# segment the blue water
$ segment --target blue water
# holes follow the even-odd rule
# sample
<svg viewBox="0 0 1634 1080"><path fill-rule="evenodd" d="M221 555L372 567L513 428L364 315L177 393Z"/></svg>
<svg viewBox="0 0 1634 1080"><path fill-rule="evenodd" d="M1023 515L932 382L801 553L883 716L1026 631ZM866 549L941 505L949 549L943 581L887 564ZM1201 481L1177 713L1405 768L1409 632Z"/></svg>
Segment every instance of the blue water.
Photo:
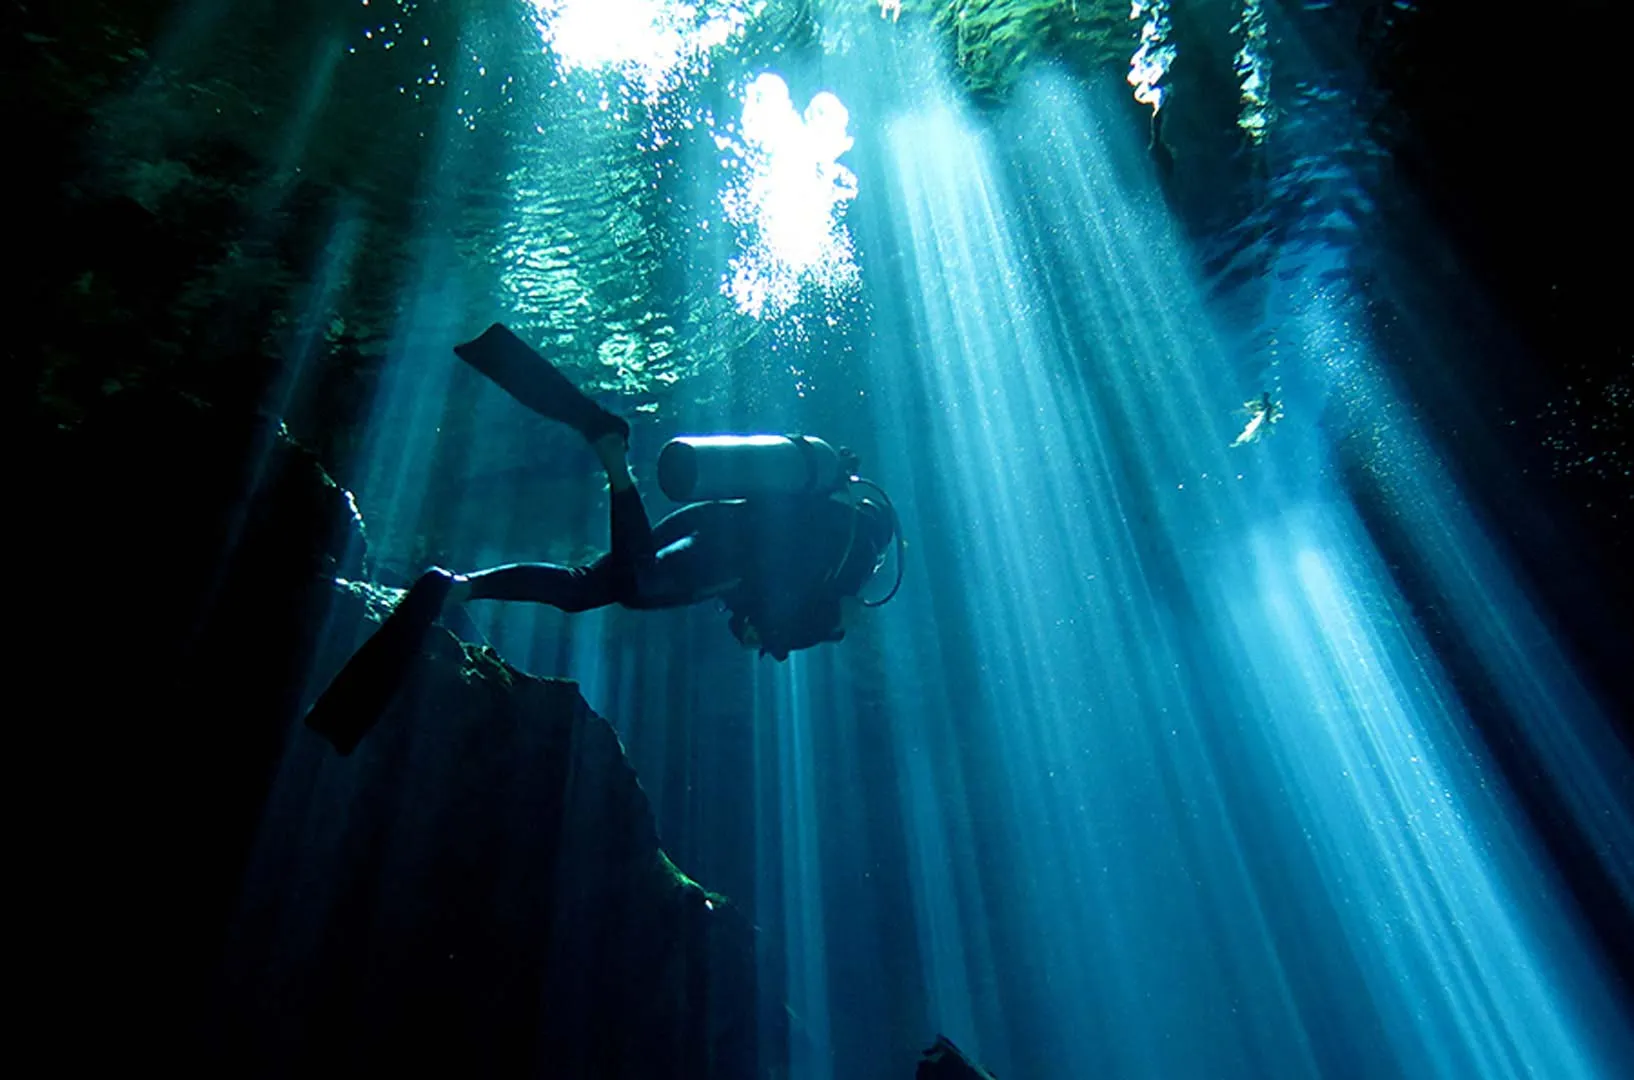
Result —
<svg viewBox="0 0 1634 1080"><path fill-rule="evenodd" d="M1342 272L1387 240L1346 217L1345 101L1322 100L1323 123L1288 123L1265 134L1287 184L1304 183L1308 220L1263 252L1274 275L1226 296L1214 291L1162 195L1126 85L1036 68L1002 108L973 108L923 35L904 22L897 31L839 35L822 58L781 68L797 108L827 89L849 109L857 193L842 210L859 276L838 298L803 298L752 344L713 359L711 398L678 392L637 436L638 453L666 434L737 427L809 431L864 448L867 473L891 491L908 537L904 591L843 642L772 663L736 648L718 611L562 614L479 604L471 612L483 636L523 670L573 678L624 738L679 866L742 905L757 926L763 988L784 1001L795 1079L907 1076L915 1052L942 1031L1001 1077L1618 1077L1634 1060L1630 1004L1486 740L1500 721L1580 833L1625 909L1634 906L1629 754L1500 540L1463 493ZM482 397L473 446L437 440L455 374L446 346L479 328L470 311L495 302L449 283L446 229L428 224L423 273L408 283L360 500L383 529L421 514L426 472L483 454L481 440L526 418L497 392ZM586 472L538 487L554 542L604 537L606 508ZM489 517L461 525L469 565L522 555L530 535ZM1243 402L1272 388L1286 411L1270 437L1235 449ZM724 271L718 237L696 233L681 270L704 295ZM1401 562L1441 606L1432 629L1403 589ZM676 198L706 204L719 176L691 173ZM459 200L459 183L431 178L430 214ZM1436 635L1457 627L1457 672Z"/></svg>

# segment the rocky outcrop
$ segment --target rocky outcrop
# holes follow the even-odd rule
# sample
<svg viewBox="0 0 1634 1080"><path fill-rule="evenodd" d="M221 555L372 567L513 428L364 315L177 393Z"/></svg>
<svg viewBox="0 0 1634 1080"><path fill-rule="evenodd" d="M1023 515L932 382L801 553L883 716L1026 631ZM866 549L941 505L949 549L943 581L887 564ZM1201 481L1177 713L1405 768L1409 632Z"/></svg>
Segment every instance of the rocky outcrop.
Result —
<svg viewBox="0 0 1634 1080"><path fill-rule="evenodd" d="M938 1036L936 1043L926 1051L916 1071L916 1080L995 1080L992 1074L966 1057L952 1041L943 1036Z"/></svg>
<svg viewBox="0 0 1634 1080"><path fill-rule="evenodd" d="M729 905L680 874L662 852L649 805L610 725L588 708L574 683L524 676L495 656L437 629L397 702L353 754L344 759L304 729L291 743L273 789L226 967L230 980L220 1026L231 1071L308 1072L343 1061L360 1070L441 1069L470 1075L638 1077L752 1077L757 1073L753 958L747 925ZM343 659L376 598L355 586L338 596L324 669Z"/></svg>
<svg viewBox="0 0 1634 1080"><path fill-rule="evenodd" d="M662 853L650 808L610 726L589 710L573 683L532 679L437 630L395 706L357 752L343 759L299 723L301 711L369 628L379 597L335 579L364 577L363 532L348 496L270 419L233 417L183 398L116 395L72 431L56 432L26 470L22 592L29 645L19 669L44 690L21 723L13 760L27 762L34 819L22 898L35 907L30 945L41 952L34 999L54 1030L81 1050L236 1076L442 1068L465 1076L754 1077L778 1054L758 1046L751 932L737 911L680 874Z"/></svg>

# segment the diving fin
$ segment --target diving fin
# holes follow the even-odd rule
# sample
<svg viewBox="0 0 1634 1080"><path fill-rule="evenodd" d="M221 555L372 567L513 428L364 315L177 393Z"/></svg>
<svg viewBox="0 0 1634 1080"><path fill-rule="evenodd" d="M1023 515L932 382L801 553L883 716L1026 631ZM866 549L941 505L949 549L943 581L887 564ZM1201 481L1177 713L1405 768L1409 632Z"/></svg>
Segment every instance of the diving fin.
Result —
<svg viewBox="0 0 1634 1080"><path fill-rule="evenodd" d="M446 571L434 567L417 580L378 629L350 659L310 709L304 721L309 728L326 738L342 756L350 754L391 704L423 646L430 629L440 615L456 578Z"/></svg>
<svg viewBox="0 0 1634 1080"><path fill-rule="evenodd" d="M592 442L608 434L616 434L627 441L630 427L625 420L603 408L579 389L551 363L502 324L495 323L475 340L453 347L456 355L493 381L520 403L543 417L567 424Z"/></svg>

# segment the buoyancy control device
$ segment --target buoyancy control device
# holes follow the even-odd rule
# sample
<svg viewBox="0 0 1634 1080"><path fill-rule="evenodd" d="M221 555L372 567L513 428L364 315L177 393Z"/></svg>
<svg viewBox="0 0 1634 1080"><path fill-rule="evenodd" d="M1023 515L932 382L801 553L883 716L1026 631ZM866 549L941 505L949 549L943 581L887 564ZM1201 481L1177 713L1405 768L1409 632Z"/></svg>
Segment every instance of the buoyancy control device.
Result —
<svg viewBox="0 0 1634 1080"><path fill-rule="evenodd" d="M875 483L854 475L858 459L848 451L837 449L823 439L801 435L758 434L685 436L672 439L661 449L657 462L657 477L661 491L677 503L806 494L858 501L857 487L877 492L890 522L896 549L896 581L885 598L863 602L868 606L879 606L893 598L901 584L903 546L900 525L888 495ZM850 553L851 544L835 569L836 573Z"/></svg>

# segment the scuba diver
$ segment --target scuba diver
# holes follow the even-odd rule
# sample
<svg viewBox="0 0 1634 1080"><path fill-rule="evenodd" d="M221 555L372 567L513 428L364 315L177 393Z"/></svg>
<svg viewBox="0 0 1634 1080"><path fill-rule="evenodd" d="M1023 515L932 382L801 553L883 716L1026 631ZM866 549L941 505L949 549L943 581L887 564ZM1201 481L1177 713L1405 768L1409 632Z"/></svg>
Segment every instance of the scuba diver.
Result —
<svg viewBox="0 0 1634 1080"><path fill-rule="evenodd" d="M1252 399L1244 403L1243 410L1249 417L1244 429L1230 445L1233 448L1257 441L1269 433L1271 426L1280 421L1283 414L1282 403L1273 399L1270 391L1264 391L1259 399Z"/></svg>
<svg viewBox="0 0 1634 1080"><path fill-rule="evenodd" d="M610 542L608 551L585 566L522 562L460 575L434 566L416 580L373 636L356 653L310 710L305 723L348 754L388 705L431 628L447 607L473 600L527 601L576 613L615 604L631 609L674 608L718 598L730 613L728 628L743 645L782 662L793 651L842 640L857 608L882 606L901 586L901 539L894 509L882 488L856 475L857 458L819 439L802 436L728 435L673 438L657 460L660 488L683 506L651 525L628 464L629 424L580 391L563 373L497 322L475 340L455 347L455 353L536 413L574 428L590 444L605 470L610 491ZM859 594L882 568L894 541L898 549L896 582L882 600L862 601ZM877 493L878 499L853 494L858 486Z"/></svg>

